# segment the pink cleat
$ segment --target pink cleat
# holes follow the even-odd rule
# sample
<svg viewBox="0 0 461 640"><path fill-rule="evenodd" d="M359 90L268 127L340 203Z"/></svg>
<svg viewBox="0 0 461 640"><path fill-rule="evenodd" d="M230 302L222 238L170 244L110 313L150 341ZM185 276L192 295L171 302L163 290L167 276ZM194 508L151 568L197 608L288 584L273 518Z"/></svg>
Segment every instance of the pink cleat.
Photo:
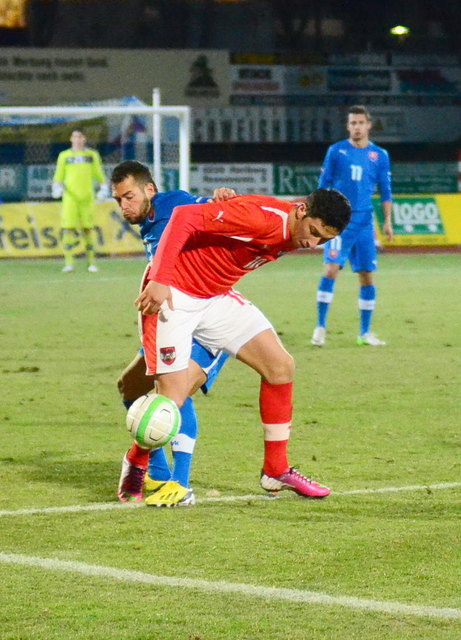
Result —
<svg viewBox="0 0 461 640"><path fill-rule="evenodd" d="M142 499L142 488L146 469L131 464L125 455L122 462L122 467L118 489L118 497L121 502L140 502Z"/></svg>
<svg viewBox="0 0 461 640"><path fill-rule="evenodd" d="M286 472L276 477L272 477L262 473L260 481L261 487L267 491L273 492L277 492L281 490L291 490L302 496L310 498L323 498L329 495L331 491L328 487L322 486L316 482L304 476L293 468L291 468Z"/></svg>

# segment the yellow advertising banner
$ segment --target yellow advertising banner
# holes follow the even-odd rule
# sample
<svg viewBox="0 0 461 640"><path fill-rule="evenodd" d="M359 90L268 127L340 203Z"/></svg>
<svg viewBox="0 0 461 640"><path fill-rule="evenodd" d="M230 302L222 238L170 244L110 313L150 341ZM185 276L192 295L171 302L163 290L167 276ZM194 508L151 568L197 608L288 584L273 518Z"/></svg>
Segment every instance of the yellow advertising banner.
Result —
<svg viewBox="0 0 461 640"><path fill-rule="evenodd" d="M0 258L19 257L45 257L62 255L60 236L60 203L56 202L30 203L0 203ZM123 218L114 203L108 202L96 203L95 230L95 244L96 252L100 254L136 254L143 253L143 245L139 235L137 226L132 227Z"/></svg>
<svg viewBox="0 0 461 640"><path fill-rule="evenodd" d="M426 195L398 195L394 197L392 214L395 236L392 246L424 246L461 245L461 194L452 194ZM60 203L54 202L30 203L30 202L0 204L0 258L19 257L39 257L62 256L60 237ZM109 201L96 204L95 244L97 253L106 255L143 254L143 248L137 226L131 226L124 220L114 203ZM382 223L382 213L378 198L374 203L378 220ZM386 245L385 239L379 231L380 240Z"/></svg>
<svg viewBox="0 0 461 640"><path fill-rule="evenodd" d="M393 197L392 218L395 236L391 246L428 246L461 245L461 194L429 194L407 195L400 194ZM375 212L381 227L383 220L382 210L378 198L374 198ZM387 243L379 228L378 234L381 241L385 246Z"/></svg>

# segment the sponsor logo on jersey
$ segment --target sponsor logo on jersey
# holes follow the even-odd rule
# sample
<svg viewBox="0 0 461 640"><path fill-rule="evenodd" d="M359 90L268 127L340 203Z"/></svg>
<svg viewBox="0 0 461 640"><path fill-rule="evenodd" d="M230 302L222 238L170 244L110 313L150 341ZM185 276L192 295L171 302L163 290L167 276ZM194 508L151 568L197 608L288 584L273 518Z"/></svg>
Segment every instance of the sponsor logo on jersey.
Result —
<svg viewBox="0 0 461 640"><path fill-rule="evenodd" d="M160 348L160 357L163 363L167 364L165 365L170 365L174 363L176 358L176 354L175 347L163 347L165 348Z"/></svg>
<svg viewBox="0 0 461 640"><path fill-rule="evenodd" d="M378 159L378 152L374 151L369 151L368 153L368 157L371 161L376 162Z"/></svg>

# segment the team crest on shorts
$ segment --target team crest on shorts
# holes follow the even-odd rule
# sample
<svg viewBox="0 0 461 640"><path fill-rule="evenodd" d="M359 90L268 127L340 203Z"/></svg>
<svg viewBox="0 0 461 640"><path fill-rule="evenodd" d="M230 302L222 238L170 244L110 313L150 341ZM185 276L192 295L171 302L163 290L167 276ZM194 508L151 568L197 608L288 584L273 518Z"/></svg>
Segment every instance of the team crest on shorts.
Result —
<svg viewBox="0 0 461 640"><path fill-rule="evenodd" d="M333 259L337 258L339 254L339 251L336 249L329 249L328 253L330 258Z"/></svg>
<svg viewBox="0 0 461 640"><path fill-rule="evenodd" d="M163 363L167 365L169 365L173 364L176 358L176 354L175 347L167 347L163 348L160 348L160 357Z"/></svg>

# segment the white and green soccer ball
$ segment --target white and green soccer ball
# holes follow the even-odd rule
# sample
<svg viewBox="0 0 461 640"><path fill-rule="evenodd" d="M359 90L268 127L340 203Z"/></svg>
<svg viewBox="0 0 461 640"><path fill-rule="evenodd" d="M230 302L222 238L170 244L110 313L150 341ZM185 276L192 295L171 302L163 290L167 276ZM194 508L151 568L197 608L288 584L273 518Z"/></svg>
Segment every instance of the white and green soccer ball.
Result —
<svg viewBox="0 0 461 640"><path fill-rule="evenodd" d="M165 396L155 393L151 393L142 396L135 401L129 408L126 419L126 425L128 430L133 438L140 447L148 449L161 447L168 443L177 433L181 425L181 418L179 410L175 402Z"/></svg>

